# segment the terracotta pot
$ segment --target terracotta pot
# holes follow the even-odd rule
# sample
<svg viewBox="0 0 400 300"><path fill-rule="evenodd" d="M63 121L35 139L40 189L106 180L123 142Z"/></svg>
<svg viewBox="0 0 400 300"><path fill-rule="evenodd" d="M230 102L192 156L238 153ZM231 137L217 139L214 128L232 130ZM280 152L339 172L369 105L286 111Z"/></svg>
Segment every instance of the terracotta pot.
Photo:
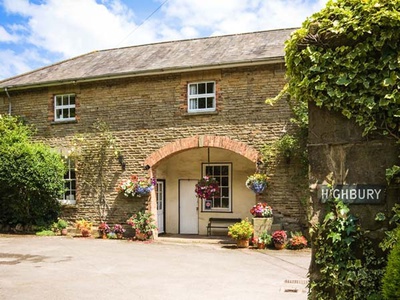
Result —
<svg viewBox="0 0 400 300"><path fill-rule="evenodd" d="M146 233L136 233L136 239L143 241L148 239L148 237Z"/></svg>
<svg viewBox="0 0 400 300"><path fill-rule="evenodd" d="M81 233L83 237L90 237L91 233L90 230L86 229L81 229Z"/></svg>
<svg viewBox="0 0 400 300"><path fill-rule="evenodd" d="M277 250L281 250L285 248L285 244L275 243L274 244L274 245Z"/></svg>
<svg viewBox="0 0 400 300"><path fill-rule="evenodd" d="M240 239L238 240L237 241L237 247L240 248L248 248L249 246L249 239Z"/></svg>
<svg viewBox="0 0 400 300"><path fill-rule="evenodd" d="M265 249L265 243L258 243L257 246L258 249Z"/></svg>
<svg viewBox="0 0 400 300"><path fill-rule="evenodd" d="M122 239L123 237L123 233L116 233L116 235L118 239Z"/></svg>
<svg viewBox="0 0 400 300"><path fill-rule="evenodd" d="M68 232L67 228L63 228L61 231L61 235L64 236L66 236Z"/></svg>

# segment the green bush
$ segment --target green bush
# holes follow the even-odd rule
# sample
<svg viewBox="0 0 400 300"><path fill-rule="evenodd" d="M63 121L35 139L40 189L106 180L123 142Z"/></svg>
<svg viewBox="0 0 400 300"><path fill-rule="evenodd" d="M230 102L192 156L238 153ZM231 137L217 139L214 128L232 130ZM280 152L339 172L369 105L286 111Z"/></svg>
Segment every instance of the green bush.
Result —
<svg viewBox="0 0 400 300"><path fill-rule="evenodd" d="M386 299L400 299L400 241L400 232L397 233L398 237L397 242L391 251L388 257L388 262L383 279L383 294Z"/></svg>
<svg viewBox="0 0 400 300"><path fill-rule="evenodd" d="M57 199L64 190L64 181L63 179L65 168L61 155L42 143L31 141L32 130L15 117L7 116L0 116L0 223L4 224L8 224L12 226L18 223L43 226L49 225L56 220L60 209Z"/></svg>

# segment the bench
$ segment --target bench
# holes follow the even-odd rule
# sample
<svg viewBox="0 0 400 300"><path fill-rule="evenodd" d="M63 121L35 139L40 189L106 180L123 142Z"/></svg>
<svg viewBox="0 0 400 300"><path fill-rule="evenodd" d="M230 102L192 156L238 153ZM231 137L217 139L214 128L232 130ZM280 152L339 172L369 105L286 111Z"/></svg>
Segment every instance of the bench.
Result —
<svg viewBox="0 0 400 300"><path fill-rule="evenodd" d="M207 236L210 236L213 228L221 228L226 229L231 225L238 222L241 222L242 219L240 218L216 218L212 217L214 218L209 218L209 221L207 227Z"/></svg>

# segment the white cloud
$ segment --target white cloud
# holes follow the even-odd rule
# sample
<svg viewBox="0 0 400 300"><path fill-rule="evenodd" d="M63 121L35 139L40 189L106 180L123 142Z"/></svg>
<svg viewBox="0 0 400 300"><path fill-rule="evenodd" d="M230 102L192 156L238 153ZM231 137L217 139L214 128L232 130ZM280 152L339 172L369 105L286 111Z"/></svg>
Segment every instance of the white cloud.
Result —
<svg viewBox="0 0 400 300"><path fill-rule="evenodd" d="M11 34L7 31L6 30L3 26L0 26L0 42L15 42L19 40L18 36Z"/></svg>

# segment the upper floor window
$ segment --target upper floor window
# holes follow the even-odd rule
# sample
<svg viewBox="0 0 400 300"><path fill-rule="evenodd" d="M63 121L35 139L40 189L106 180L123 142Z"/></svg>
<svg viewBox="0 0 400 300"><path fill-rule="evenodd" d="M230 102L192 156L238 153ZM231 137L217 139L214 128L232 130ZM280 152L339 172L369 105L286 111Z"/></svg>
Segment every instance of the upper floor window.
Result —
<svg viewBox="0 0 400 300"><path fill-rule="evenodd" d="M55 121L68 121L75 120L75 94L66 94L62 95L55 95L54 98L54 115Z"/></svg>
<svg viewBox="0 0 400 300"><path fill-rule="evenodd" d="M200 82L196 83L190 83L188 86L188 112L200 112L215 111L216 107L215 82Z"/></svg>

